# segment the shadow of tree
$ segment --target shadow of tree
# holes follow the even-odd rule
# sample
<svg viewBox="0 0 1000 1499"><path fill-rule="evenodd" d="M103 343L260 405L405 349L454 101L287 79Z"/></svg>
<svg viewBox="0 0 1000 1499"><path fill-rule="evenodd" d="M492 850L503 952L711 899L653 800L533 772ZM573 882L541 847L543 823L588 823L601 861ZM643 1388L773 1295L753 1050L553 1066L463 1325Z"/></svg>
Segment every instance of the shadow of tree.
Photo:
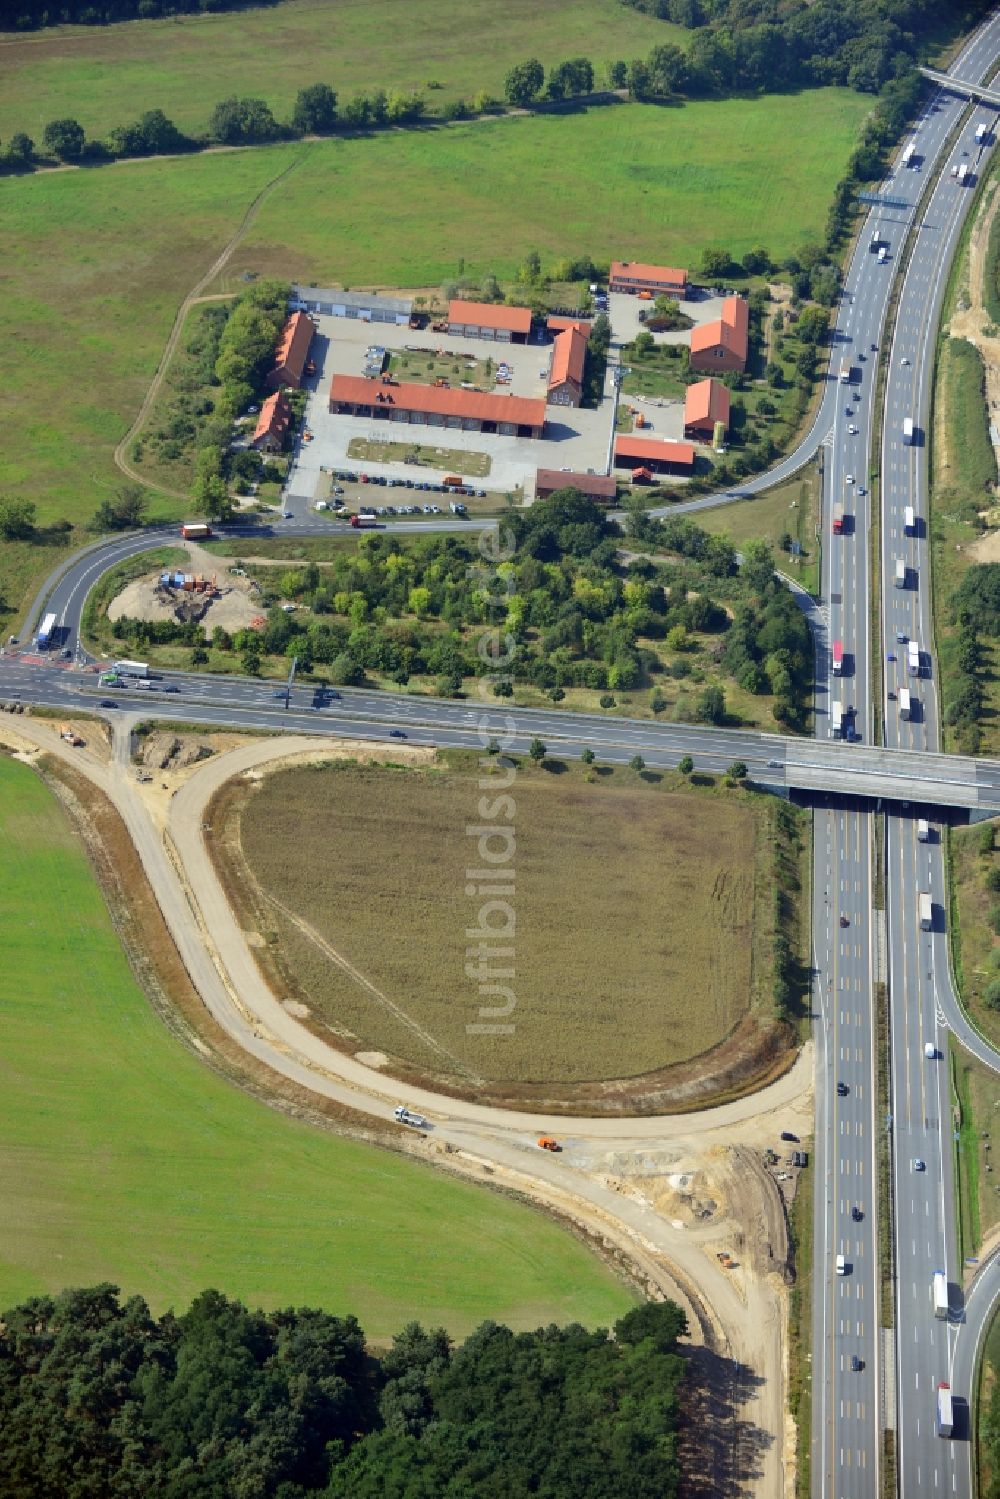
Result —
<svg viewBox="0 0 1000 1499"><path fill-rule="evenodd" d="M683 1397L684 1412L678 1441L683 1475L679 1491L680 1499L743 1499L763 1472L763 1458L775 1439L741 1414L749 1399L767 1381L741 1362L723 1356L703 1346L688 1351L689 1376Z"/></svg>

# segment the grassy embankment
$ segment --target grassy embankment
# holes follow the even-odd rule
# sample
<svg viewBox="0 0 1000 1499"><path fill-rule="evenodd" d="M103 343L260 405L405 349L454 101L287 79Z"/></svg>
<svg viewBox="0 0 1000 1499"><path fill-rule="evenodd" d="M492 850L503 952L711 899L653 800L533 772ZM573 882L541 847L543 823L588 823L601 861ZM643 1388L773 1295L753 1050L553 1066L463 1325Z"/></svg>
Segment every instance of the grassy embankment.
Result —
<svg viewBox="0 0 1000 1499"><path fill-rule="evenodd" d="M778 568L813 594L818 594L821 559L821 545L818 533L820 509L820 481L815 467L811 466L795 478L768 490L759 497L713 508L697 514L694 520L707 531L728 536L739 550L749 540L764 538L772 542ZM796 557L781 549L781 543L786 536L799 543L802 552Z"/></svg>
<svg viewBox="0 0 1000 1499"><path fill-rule="evenodd" d="M373 1337L385 1337L413 1316L465 1332L486 1316L531 1326L554 1319L608 1324L629 1305L628 1295L583 1247L545 1218L501 1197L491 1197L401 1158L334 1136L265 1107L201 1064L168 1033L135 982L78 838L53 796L28 767L0 758L0 883L6 935L0 1014L5 1079L0 1101L0 1190L5 1206L0 1237L0 1306L41 1291L108 1280L147 1295L154 1310L183 1305L209 1284L258 1305L310 1304L359 1316Z"/></svg>
<svg viewBox="0 0 1000 1499"><path fill-rule="evenodd" d="M950 914L953 966L961 997L975 1024L994 1045L1000 1045L1000 1013L986 1003L987 988L1000 977L1000 894L988 890L987 879L1000 865L998 852L985 850L983 826L948 831ZM991 1133L996 1116L996 1076L958 1048L951 1049L953 1098L960 1112L956 1158L959 1199L959 1222L964 1254L976 1254L981 1243L1000 1220L1000 1190L990 1169L992 1152L983 1131Z"/></svg>
<svg viewBox="0 0 1000 1499"><path fill-rule="evenodd" d="M224 839L215 844L245 920L278 943L281 978L348 1047L376 1048L463 1087L475 1076L506 1089L541 1088L555 1100L571 1096L575 1083L639 1077L671 1067L686 1081L694 1062L731 1037L745 1047L773 1016L773 941L778 920L799 949L797 890L801 850L777 825L775 804L745 793L684 790L680 776L564 763L555 749L549 768L520 764L511 792L516 808L516 1012L511 1035L470 1035L481 1003L478 981L465 975L467 931L481 903L466 893L466 871L483 863L468 827L483 821L479 770L463 756L450 756L432 768L365 767L343 762L276 773L248 795L243 787L225 798ZM795 876L787 908L777 909L772 863L784 859ZM281 911L286 903L307 926L294 925ZM642 890L643 921L633 921Z"/></svg>
<svg viewBox="0 0 1000 1499"><path fill-rule="evenodd" d="M179 304L235 230L249 202L293 160L303 161L267 201L216 289L235 292L245 271L345 285L437 286L464 262L468 272L510 275L532 247L548 262L581 251L607 259L621 252L619 224L628 223L630 254L681 265L696 264L705 245L725 243L735 255L762 241L776 257L821 234L827 199L847 159L867 103L847 90L819 90L808 95L689 105L677 112L645 106L599 109L577 116L499 120L440 131L391 133L381 137L268 148L0 180L0 253L6 277L0 331L18 369L0 397L7 430L18 434L0 453L0 490L30 495L43 525L63 517L80 526L119 482L112 453L143 399ZM0 560L1 632L51 561L51 549L28 549L25 558ZM179 516L184 503L160 500L152 512ZM46 265L43 296L38 282L38 265Z"/></svg>

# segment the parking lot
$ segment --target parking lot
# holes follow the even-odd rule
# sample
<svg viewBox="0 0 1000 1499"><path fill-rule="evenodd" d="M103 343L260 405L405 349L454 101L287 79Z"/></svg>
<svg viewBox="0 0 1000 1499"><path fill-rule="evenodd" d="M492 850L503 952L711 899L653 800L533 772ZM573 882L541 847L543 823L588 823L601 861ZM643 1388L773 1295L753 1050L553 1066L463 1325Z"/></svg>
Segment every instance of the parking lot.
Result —
<svg viewBox="0 0 1000 1499"><path fill-rule="evenodd" d="M450 429L416 423L398 426L368 418L330 414L329 389L333 374L362 375L369 346L381 346L411 363L394 371L397 378L425 383L428 350L509 364L510 382L495 387L520 396L545 399L551 344L547 337L525 344L493 342L398 326L322 315L315 317L318 330L311 351L317 373L306 382L309 396L305 423L314 440L296 444L286 490L286 507L297 515L328 492L328 472L337 469L406 481L418 477L413 465L350 459L347 451L352 440L406 442L415 446L442 446L457 452L484 454L489 458L488 474L471 482L498 498L519 488L532 497L536 468L544 467L607 473L614 412L614 387L610 375L598 410L549 406L545 438L540 440ZM440 482L444 471L420 469L419 482Z"/></svg>

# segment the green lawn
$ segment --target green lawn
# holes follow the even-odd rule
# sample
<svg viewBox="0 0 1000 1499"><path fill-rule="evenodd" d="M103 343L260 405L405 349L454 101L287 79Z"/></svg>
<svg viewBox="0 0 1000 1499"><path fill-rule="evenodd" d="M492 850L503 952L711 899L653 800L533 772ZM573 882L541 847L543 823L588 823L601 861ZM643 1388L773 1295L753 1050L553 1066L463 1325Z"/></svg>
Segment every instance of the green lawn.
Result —
<svg viewBox="0 0 1000 1499"><path fill-rule="evenodd" d="M631 1305L627 1292L578 1242L539 1213L396 1157L290 1120L257 1103L197 1062L162 1027L133 979L81 847L56 800L29 768L5 758L0 761L0 905L4 911L5 959L0 976L1 1134L0 1307L41 1291L111 1279L128 1293L146 1293L155 1311L182 1305L207 1285L260 1305L316 1305L337 1313L356 1312L370 1336L384 1337L414 1316L461 1333L488 1316L520 1326L578 1319L590 1325L611 1323Z"/></svg>
<svg viewBox="0 0 1000 1499"><path fill-rule="evenodd" d="M616 0L525 0L463 0L459 17L449 0L385 0L377 7L364 0L285 0L281 5L221 14L126 23L104 27L65 27L19 36L6 34L0 43L4 87L0 107L0 136L5 141L18 129L40 141L46 121L72 114L95 136L158 106L186 131L204 131L214 103L232 93L264 97L279 118L289 118L298 89L317 80L329 83L343 102L356 93L377 88L422 91L431 109L458 98L470 98L483 88L502 98L504 77L512 64L536 55L547 69L568 57L588 56L595 65L597 87L604 87L606 61L645 55L655 44L686 41L690 33L627 8Z"/></svg>
<svg viewBox="0 0 1000 1499"><path fill-rule="evenodd" d="M696 514L693 518L698 525L713 533L727 535L738 549L751 539L767 539L773 543L777 567L815 594L819 590L820 543L818 536L820 488L818 475L814 467L809 467L795 478L762 493L759 497L716 507ZM802 554L797 558L779 549L779 542L786 535L799 542Z"/></svg>

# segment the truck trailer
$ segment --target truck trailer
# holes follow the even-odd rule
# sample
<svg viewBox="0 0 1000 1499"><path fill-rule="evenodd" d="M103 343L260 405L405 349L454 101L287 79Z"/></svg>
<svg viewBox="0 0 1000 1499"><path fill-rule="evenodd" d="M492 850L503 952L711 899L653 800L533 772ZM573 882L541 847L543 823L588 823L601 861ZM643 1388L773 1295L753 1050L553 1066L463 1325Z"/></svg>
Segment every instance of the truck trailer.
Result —
<svg viewBox="0 0 1000 1499"><path fill-rule="evenodd" d="M981 123L976 127L975 134L975 139L978 144L983 144L988 135L988 127L985 123Z"/></svg>
<svg viewBox="0 0 1000 1499"><path fill-rule="evenodd" d="M932 1284L932 1296L935 1319L947 1319L949 1314L949 1301L947 1277L943 1270L934 1270Z"/></svg>
<svg viewBox="0 0 1000 1499"><path fill-rule="evenodd" d="M832 656L832 669L833 673L838 675L842 674L844 656L843 643L839 640L835 640L832 645L831 658Z"/></svg>
<svg viewBox="0 0 1000 1499"><path fill-rule="evenodd" d="M902 721L909 721L911 717L911 694L907 688L901 688L898 693L899 714Z"/></svg>
<svg viewBox="0 0 1000 1499"><path fill-rule="evenodd" d="M832 699L830 711L831 729L833 737L838 738L842 738L843 728L843 711L841 701Z"/></svg>
<svg viewBox="0 0 1000 1499"><path fill-rule="evenodd" d="M918 892L920 926L921 930L928 931L932 930L933 924L933 911L931 895L926 892Z"/></svg>
<svg viewBox="0 0 1000 1499"><path fill-rule="evenodd" d="M957 177L957 181L960 186L964 186L967 182L969 178L968 165L963 162L959 167Z"/></svg>
<svg viewBox="0 0 1000 1499"><path fill-rule="evenodd" d="M840 535L844 534L844 513L842 504L838 503L834 505L832 515L832 531L834 535Z"/></svg>
<svg viewBox="0 0 1000 1499"><path fill-rule="evenodd" d="M350 525L355 528L370 528L376 526L376 519L375 515L361 514L350 516Z"/></svg>
<svg viewBox="0 0 1000 1499"><path fill-rule="evenodd" d="M904 534L912 535L916 535L916 524L914 507L906 506L904 512Z"/></svg>
<svg viewBox="0 0 1000 1499"><path fill-rule="evenodd" d="M852 369L850 360L843 360L841 364L840 375L840 383L849 385L851 383Z"/></svg>
<svg viewBox="0 0 1000 1499"><path fill-rule="evenodd" d="M894 586L898 588L905 588L907 572L905 560L897 560L895 563L894 582Z"/></svg>
<svg viewBox="0 0 1000 1499"><path fill-rule="evenodd" d="M943 1382L938 1385L936 1400L936 1430L939 1437L950 1438L953 1433L953 1404L950 1386Z"/></svg>
<svg viewBox="0 0 1000 1499"><path fill-rule="evenodd" d="M53 639L56 628L56 614L51 612L45 614L36 635L36 646L40 649L46 649L53 644Z"/></svg>
<svg viewBox="0 0 1000 1499"><path fill-rule="evenodd" d="M913 419L910 417L906 417L903 422L902 434L904 444L913 445L915 432Z"/></svg>
<svg viewBox="0 0 1000 1499"><path fill-rule="evenodd" d="M149 677L149 668L147 663L129 660L120 660L113 663L113 668L116 674L141 678Z"/></svg>
<svg viewBox="0 0 1000 1499"><path fill-rule="evenodd" d="M209 523L184 522L181 528L181 535L183 539L207 539L212 537L213 533Z"/></svg>
<svg viewBox="0 0 1000 1499"><path fill-rule="evenodd" d="M909 675L918 677L921 673L920 652L919 645L916 641L910 640L907 646L907 670Z"/></svg>

